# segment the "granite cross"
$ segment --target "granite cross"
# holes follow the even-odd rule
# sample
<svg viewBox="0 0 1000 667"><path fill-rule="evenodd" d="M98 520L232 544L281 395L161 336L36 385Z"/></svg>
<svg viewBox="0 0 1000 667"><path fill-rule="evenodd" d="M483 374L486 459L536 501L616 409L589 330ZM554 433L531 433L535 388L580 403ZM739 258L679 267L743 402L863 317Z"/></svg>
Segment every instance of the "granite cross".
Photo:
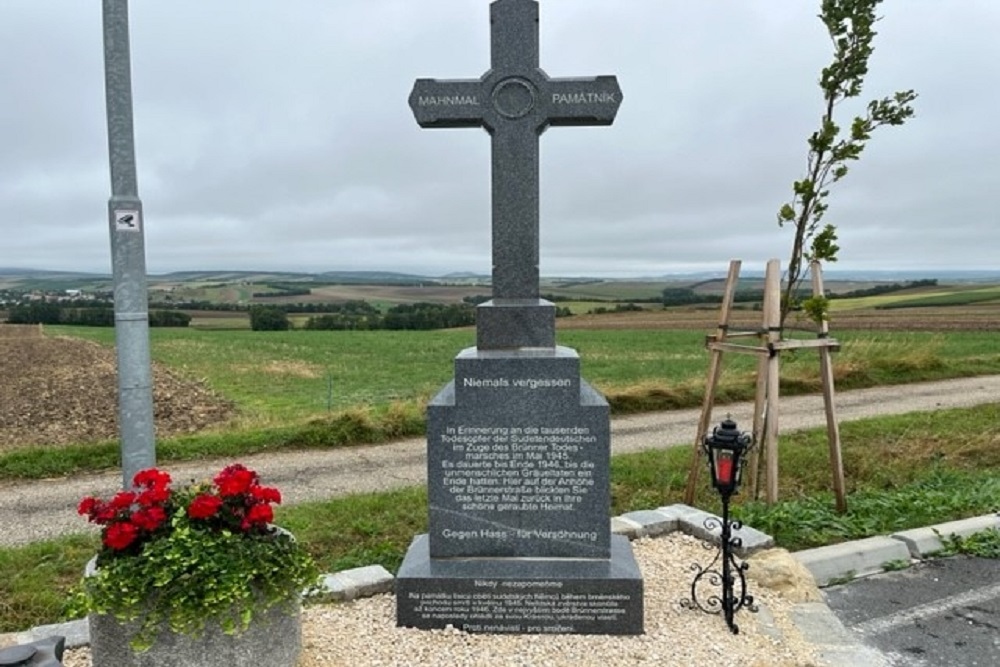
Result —
<svg viewBox="0 0 1000 667"><path fill-rule="evenodd" d="M483 127L492 136L492 210L493 300L539 298L539 135L549 126L611 125L623 97L615 76L550 79L539 66L538 3L534 0L497 0L490 5L491 35L491 67L479 80L450 80L418 79L408 100L420 127Z"/></svg>

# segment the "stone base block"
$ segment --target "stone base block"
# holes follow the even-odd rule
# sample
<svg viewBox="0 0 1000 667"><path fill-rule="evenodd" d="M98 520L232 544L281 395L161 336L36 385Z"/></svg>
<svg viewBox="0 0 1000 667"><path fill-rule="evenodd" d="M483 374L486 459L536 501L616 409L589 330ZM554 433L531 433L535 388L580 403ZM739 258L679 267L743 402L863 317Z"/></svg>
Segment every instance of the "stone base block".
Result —
<svg viewBox="0 0 1000 667"><path fill-rule="evenodd" d="M490 350L528 348L555 348L555 307L553 303L543 299L499 299L485 302L478 307L476 313L477 349Z"/></svg>
<svg viewBox="0 0 1000 667"><path fill-rule="evenodd" d="M396 578L397 625L422 629L441 629L447 626L474 633L635 635L643 633L643 581L627 537L612 536L611 559L430 558L428 535L416 536L410 547Z"/></svg>

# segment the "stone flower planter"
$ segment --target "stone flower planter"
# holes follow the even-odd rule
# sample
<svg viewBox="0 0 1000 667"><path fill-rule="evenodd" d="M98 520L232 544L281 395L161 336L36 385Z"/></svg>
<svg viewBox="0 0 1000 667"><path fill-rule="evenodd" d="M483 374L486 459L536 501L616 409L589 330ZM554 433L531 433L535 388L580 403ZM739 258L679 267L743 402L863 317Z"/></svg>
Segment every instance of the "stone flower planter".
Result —
<svg viewBox="0 0 1000 667"><path fill-rule="evenodd" d="M161 634L151 648L143 652L136 652L129 645L132 634L128 624L123 624L112 616L92 614L88 617L93 665L97 667L244 667L295 667L301 651L301 613L298 605L292 614L278 608L273 608L253 621L244 633L226 636L219 627L208 627L203 635L196 638L167 631Z"/></svg>
<svg viewBox="0 0 1000 667"><path fill-rule="evenodd" d="M245 632L230 635L224 633L218 625L209 625L201 636L196 637L175 633L167 629L160 634L152 647L144 651L134 651L129 644L135 632L135 623L124 623L109 615L89 614L88 619L93 667L238 667L295 667L301 652L301 600L296 600L290 609L285 605L278 605L255 617ZM96 564L96 558L87 563L87 574L92 574Z"/></svg>
<svg viewBox="0 0 1000 667"><path fill-rule="evenodd" d="M259 474L239 463L226 466L209 481L195 482L173 490L169 473L152 467L134 474L132 489L123 489L107 500L85 495L76 511L102 527L102 550L87 565L78 593L70 599L75 612L88 615L93 667L295 667L301 652L301 599L303 590L315 583L318 573L315 563L290 532L274 525L272 505L282 502L278 489L260 484Z"/></svg>

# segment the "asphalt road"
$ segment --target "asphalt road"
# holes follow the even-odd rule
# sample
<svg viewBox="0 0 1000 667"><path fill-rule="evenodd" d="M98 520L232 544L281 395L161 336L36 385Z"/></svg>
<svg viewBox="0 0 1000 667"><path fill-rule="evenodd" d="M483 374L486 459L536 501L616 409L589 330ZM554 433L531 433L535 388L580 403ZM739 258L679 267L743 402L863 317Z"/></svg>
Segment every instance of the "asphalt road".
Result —
<svg viewBox="0 0 1000 667"><path fill-rule="evenodd" d="M426 442L422 439L411 439L387 444L336 449L262 454L246 457L241 462L258 471L266 484L279 486L287 504L357 493L381 491L426 483ZM0 546L24 544L62 534L94 530L74 510L84 494L110 495L122 486L120 471L24 482L0 481ZM1000 401L1000 376L986 376L937 382L883 387L838 393L835 399L840 422L882 415L978 405ZM700 409L652 413L619 418L612 420L612 452L617 454L693 443ZM796 430L826 425L821 396L800 396L781 399L779 431L786 435ZM228 459L168 465L173 478L179 481L207 478L232 461ZM752 425L752 402L716 407L713 424L730 414L745 431Z"/></svg>
<svg viewBox="0 0 1000 667"><path fill-rule="evenodd" d="M892 666L903 667L993 667L1000 664L1000 561L959 556L945 559L924 561L906 570L861 578L846 584L825 589L828 604L841 621L867 644L880 650Z"/></svg>

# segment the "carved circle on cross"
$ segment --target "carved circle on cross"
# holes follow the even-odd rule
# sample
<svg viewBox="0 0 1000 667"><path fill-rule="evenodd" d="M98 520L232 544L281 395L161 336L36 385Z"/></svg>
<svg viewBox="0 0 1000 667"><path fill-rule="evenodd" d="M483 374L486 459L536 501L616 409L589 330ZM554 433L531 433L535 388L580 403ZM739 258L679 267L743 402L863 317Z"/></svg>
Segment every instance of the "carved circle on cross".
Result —
<svg viewBox="0 0 1000 667"><path fill-rule="evenodd" d="M531 82L520 77L510 77L501 81L493 88L492 97L494 107L501 116L510 119L516 119L524 117L534 108L536 99L536 88Z"/></svg>

